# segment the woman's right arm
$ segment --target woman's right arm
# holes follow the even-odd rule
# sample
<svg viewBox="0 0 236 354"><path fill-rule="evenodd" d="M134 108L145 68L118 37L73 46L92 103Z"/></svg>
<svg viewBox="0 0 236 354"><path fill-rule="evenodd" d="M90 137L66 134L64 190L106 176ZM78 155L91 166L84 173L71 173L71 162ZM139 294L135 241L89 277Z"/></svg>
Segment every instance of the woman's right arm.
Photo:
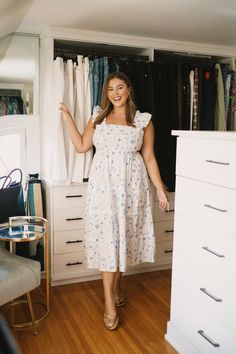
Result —
<svg viewBox="0 0 236 354"><path fill-rule="evenodd" d="M93 146L93 141L92 141L94 130L92 119L90 119L84 132L84 134L80 134L74 121L68 109L65 104L61 103L60 111L62 112L64 120L66 124L69 131L70 138L75 148L75 149L78 153L82 153L86 152L92 148Z"/></svg>

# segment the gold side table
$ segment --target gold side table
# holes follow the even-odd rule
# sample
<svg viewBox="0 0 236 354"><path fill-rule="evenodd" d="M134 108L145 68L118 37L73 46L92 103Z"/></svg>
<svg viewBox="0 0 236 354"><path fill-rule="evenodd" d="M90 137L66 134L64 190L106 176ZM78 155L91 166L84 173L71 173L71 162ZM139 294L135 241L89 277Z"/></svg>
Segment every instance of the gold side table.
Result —
<svg viewBox="0 0 236 354"><path fill-rule="evenodd" d="M45 287L45 302L36 301L32 302L42 304L45 310L42 316L36 319L35 320L35 324L39 324L48 316L49 312L49 257L48 234L48 222L45 218L34 216L15 216L10 218L7 226L0 228L0 240L4 241L8 241L10 245L10 252L13 253L13 243L22 242L30 242L34 240L44 238L44 253L45 275L46 286ZM32 322L23 322L25 323L13 324L10 326L15 329L21 329L30 327L33 325ZM20 303L26 303L26 300L16 300L2 307L12 307Z"/></svg>

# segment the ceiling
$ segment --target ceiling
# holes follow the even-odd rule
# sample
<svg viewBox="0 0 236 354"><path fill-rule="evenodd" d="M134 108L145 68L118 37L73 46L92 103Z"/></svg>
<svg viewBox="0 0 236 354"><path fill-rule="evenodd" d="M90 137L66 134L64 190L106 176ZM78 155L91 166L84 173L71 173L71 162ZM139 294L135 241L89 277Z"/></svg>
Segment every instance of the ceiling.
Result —
<svg viewBox="0 0 236 354"><path fill-rule="evenodd" d="M16 23L16 17L21 18L22 22L18 27L17 31L22 32L40 33L47 25L53 26L66 27L105 32L174 40L187 41L202 43L208 43L227 46L236 46L236 0L230 0L122 0L116 1L104 0L22 0L1 0L1 2L22 4L29 9L25 15L23 10L19 11L19 5L15 9L12 5L10 9L9 17L14 18ZM0 10L0 24L2 20L2 13Z"/></svg>
<svg viewBox="0 0 236 354"><path fill-rule="evenodd" d="M0 0L0 38L2 38L7 35L17 30L18 27L24 17L25 17L26 13L31 5L33 1L34 0L23 0L19 1L15 0Z"/></svg>
<svg viewBox="0 0 236 354"><path fill-rule="evenodd" d="M0 0L0 45L0 81L10 82L18 77L18 81L32 81L35 70L34 64L35 60L35 54L31 39L27 40L13 37L5 35L15 32L39 34L49 26L72 28L102 32L175 40L228 46L236 48L236 0L122 0L116 1L104 0Z"/></svg>

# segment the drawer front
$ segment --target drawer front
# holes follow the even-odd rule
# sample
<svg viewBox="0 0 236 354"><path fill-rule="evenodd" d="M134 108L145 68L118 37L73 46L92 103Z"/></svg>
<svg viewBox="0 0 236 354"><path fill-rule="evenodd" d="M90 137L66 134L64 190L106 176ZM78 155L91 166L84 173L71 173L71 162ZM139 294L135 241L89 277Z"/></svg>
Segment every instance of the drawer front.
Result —
<svg viewBox="0 0 236 354"><path fill-rule="evenodd" d="M182 177L177 177L176 189L177 191L175 202L175 212L179 214L187 216L202 223L222 232L226 233L233 236L236 236L235 232L236 226L236 190L232 190L201 182Z"/></svg>
<svg viewBox="0 0 236 354"><path fill-rule="evenodd" d="M174 239L175 251L182 254L182 255L194 260L211 271L217 274L233 284L236 284L236 271L235 273L236 265L236 238L226 235L208 227L204 226L197 222L191 220L186 217L180 215L176 215L174 227L175 228Z"/></svg>
<svg viewBox="0 0 236 354"><path fill-rule="evenodd" d="M154 225L155 233L157 241L172 241L173 239L174 225L174 221L172 220L170 221L156 222Z"/></svg>
<svg viewBox="0 0 236 354"><path fill-rule="evenodd" d="M174 201L172 200L169 201L170 205L169 212L167 211L163 211L159 208L159 204L158 202L154 202L154 222L164 221L173 220L174 218Z"/></svg>
<svg viewBox="0 0 236 354"><path fill-rule="evenodd" d="M63 253L76 252L83 251L84 247L84 230L82 229L83 230L60 231L54 232L54 254L59 254Z"/></svg>
<svg viewBox="0 0 236 354"><path fill-rule="evenodd" d="M203 354L234 354L236 346L236 333L235 333L225 326L213 316L199 306L198 306L196 302L192 301L181 292L176 291L172 294L171 321L176 328Z"/></svg>
<svg viewBox="0 0 236 354"><path fill-rule="evenodd" d="M53 260L54 264L54 277L61 278L75 277L79 277L86 274L97 273L97 270L93 269L89 269L86 267L85 258L84 252L79 252L75 253L65 254L59 255L55 255Z"/></svg>
<svg viewBox="0 0 236 354"><path fill-rule="evenodd" d="M236 308L235 304L236 294L236 287L220 277L200 266L199 263L195 262L183 257L182 254L175 254L173 262L172 278L174 286L178 287L179 291L184 293L198 303L202 307L216 317L226 325L236 332Z"/></svg>
<svg viewBox="0 0 236 354"><path fill-rule="evenodd" d="M70 230L77 229L83 229L84 227L84 217L85 209L83 208L63 208L59 209L54 209L54 231Z"/></svg>
<svg viewBox="0 0 236 354"><path fill-rule="evenodd" d="M82 185L80 186L72 186L54 187L53 190L53 204L54 208L70 208L81 207L85 206L87 186L86 185Z"/></svg>
<svg viewBox="0 0 236 354"><path fill-rule="evenodd" d="M197 139L182 138L178 140L177 151L177 163L176 174L182 176L188 177L207 182L236 189L236 157L235 153L236 149L236 142L229 141L225 141Z"/></svg>
<svg viewBox="0 0 236 354"><path fill-rule="evenodd" d="M170 261L172 260L173 246L173 242L171 241L167 241L163 242L157 242L156 247L156 255L157 261Z"/></svg>

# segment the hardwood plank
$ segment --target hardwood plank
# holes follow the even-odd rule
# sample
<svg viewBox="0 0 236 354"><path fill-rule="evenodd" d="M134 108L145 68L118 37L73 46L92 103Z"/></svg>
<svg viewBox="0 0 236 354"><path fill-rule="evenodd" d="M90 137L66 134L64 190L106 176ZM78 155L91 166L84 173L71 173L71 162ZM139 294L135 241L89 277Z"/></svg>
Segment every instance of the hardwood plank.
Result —
<svg viewBox="0 0 236 354"><path fill-rule="evenodd" d="M166 331L166 325L169 318L170 304L171 270L162 270L153 272L123 277L123 283L128 302L126 306L119 309L120 324L118 329L112 332L105 329L103 322L103 292L101 280L60 286L51 288L51 304L49 317L38 327L38 335L34 336L31 329L14 332L16 340L23 354L113 354L173 354L177 353L164 338ZM33 296L38 296L34 292Z"/></svg>

